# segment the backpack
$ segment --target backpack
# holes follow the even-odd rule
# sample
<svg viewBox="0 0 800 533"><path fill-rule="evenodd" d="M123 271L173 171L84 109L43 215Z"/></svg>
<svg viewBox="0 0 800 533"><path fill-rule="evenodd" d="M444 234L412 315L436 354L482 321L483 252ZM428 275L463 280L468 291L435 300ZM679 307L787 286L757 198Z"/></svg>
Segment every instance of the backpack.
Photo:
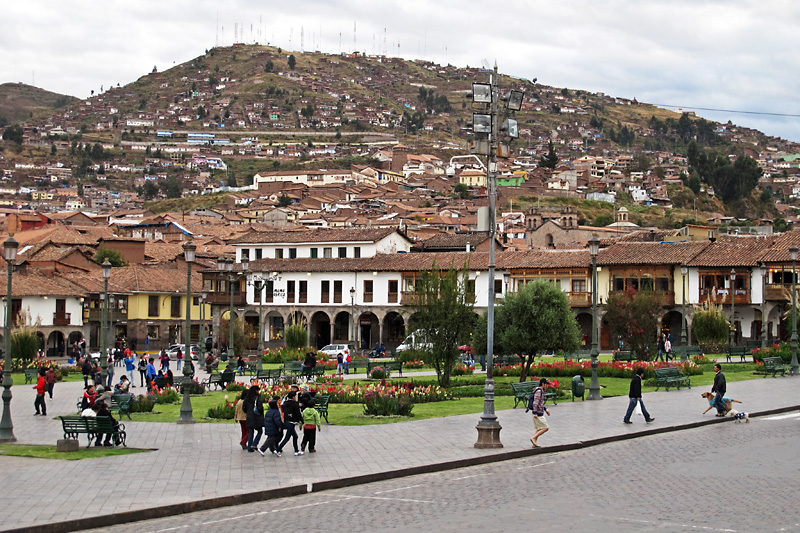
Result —
<svg viewBox="0 0 800 533"><path fill-rule="evenodd" d="M541 387L536 387L533 391L529 397L528 402L526 409L526 413L529 411L533 411L534 407L534 401L535 395L537 391L543 391ZM538 413L534 413L538 415L540 414Z"/></svg>

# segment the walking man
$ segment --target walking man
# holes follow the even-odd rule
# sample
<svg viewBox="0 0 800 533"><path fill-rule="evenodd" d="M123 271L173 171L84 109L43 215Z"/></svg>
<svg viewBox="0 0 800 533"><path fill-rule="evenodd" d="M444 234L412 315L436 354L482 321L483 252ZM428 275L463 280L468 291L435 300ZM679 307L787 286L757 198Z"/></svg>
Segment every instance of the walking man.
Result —
<svg viewBox="0 0 800 533"><path fill-rule="evenodd" d="M535 431L534 436L530 439L534 448L542 447L538 443L538 438L549 430L545 414L549 417L550 413L544 405L544 391L542 387L551 383L545 378L541 378L539 382L539 386L535 388L529 400L528 409L533 412L533 423Z"/></svg>
<svg viewBox="0 0 800 533"><path fill-rule="evenodd" d="M647 423L653 422L654 418L649 415L642 400L641 384L644 371L644 367L636 367L630 384L629 395L629 405L623 421L626 424L631 424L631 416L638 402L641 407L641 409Z"/></svg>
<svg viewBox="0 0 800 533"><path fill-rule="evenodd" d="M721 365L716 362L715 367L716 372L713 385L711 392L715 393L714 404L717 410L717 417L723 417L727 413L723 398L726 392L726 379L721 370Z"/></svg>

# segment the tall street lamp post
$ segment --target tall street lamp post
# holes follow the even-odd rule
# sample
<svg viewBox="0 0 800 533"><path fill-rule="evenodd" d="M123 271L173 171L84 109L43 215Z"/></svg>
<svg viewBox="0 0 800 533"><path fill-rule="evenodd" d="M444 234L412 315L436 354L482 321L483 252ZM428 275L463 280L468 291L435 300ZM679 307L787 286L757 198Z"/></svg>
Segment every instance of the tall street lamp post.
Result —
<svg viewBox="0 0 800 533"><path fill-rule="evenodd" d="M10 404L12 397L11 389L13 384L12 375L11 337L12 297L12 280L13 264L17 255L18 243L12 236L3 243L4 257L7 263L7 283L4 337L4 375L2 385L4 389L2 394L3 406L2 418L0 422L0 442L15 442L16 438L13 432L13 424L11 414Z"/></svg>
<svg viewBox="0 0 800 533"><path fill-rule="evenodd" d="M499 434L502 428L497 419L494 406L493 354L494 345L495 261L496 206L497 184L497 157L499 151L504 156L508 156L508 145L499 142L499 134L501 130L510 137L518 137L519 133L517 121L508 117L500 127L498 123L499 115L499 102L503 100L505 108L511 111L520 110L524 96L524 92L513 90L501 96L498 86L498 69L496 63L488 83L473 83L472 102L484 106L483 112L473 113L472 130L481 139L474 142L474 152L487 155L487 176L489 196L489 243L487 322L487 353L488 365L484 390L484 410L476 428L478 432L478 439L473 447L480 448L502 448Z"/></svg>
<svg viewBox="0 0 800 533"><path fill-rule="evenodd" d="M766 350L767 324L768 321L766 313L766 297L767 271L765 263L762 262L759 264L762 277L762 291L761 314L761 348L762 352Z"/></svg>
<svg viewBox="0 0 800 533"><path fill-rule="evenodd" d="M192 303L191 282L191 272L192 264L195 260L196 245L191 241L186 241L183 246L187 268L186 302L185 309L186 314L184 327L185 331L184 338L184 343L185 350L184 357L188 359L183 367L183 373L184 379L182 384L183 390L183 396L178 424L190 424L195 423L190 396L193 365L191 362L191 307Z"/></svg>
<svg viewBox="0 0 800 533"><path fill-rule="evenodd" d="M104 283L103 304L101 312L101 335L100 352L101 384L107 384L108 360L107 346L108 336L107 332L108 324L109 307L108 282L110 276L112 264L106 259L102 264L102 275L104 279Z"/></svg>
<svg viewBox="0 0 800 533"><path fill-rule="evenodd" d="M796 294L796 262L798 254L798 248L796 245L792 245L789 249L792 262L792 330L791 341L792 355L790 373L792 375L797 375L798 371L798 367L797 348L798 344L797 327Z"/></svg>
<svg viewBox="0 0 800 533"><path fill-rule="evenodd" d="M352 332L350 336L350 340L355 344L356 332L356 327L355 306L354 308L355 301L355 297L356 291L354 287L351 287L350 291L351 301L351 324Z"/></svg>
<svg viewBox="0 0 800 533"><path fill-rule="evenodd" d="M588 241L592 263L592 315L591 340L592 344L590 353L592 373L587 400L601 400L602 398L597 372L599 364L599 354L597 334L597 307L598 295L597 256L599 252L599 247L600 241L595 235Z"/></svg>
<svg viewBox="0 0 800 533"><path fill-rule="evenodd" d="M205 312L205 305L208 297L208 293L206 291L202 291L200 298L200 312L201 326L202 338L204 342L207 336L207 332ZM201 345L201 354L204 346Z"/></svg>
<svg viewBox="0 0 800 533"><path fill-rule="evenodd" d="M735 287L736 273L733 268L730 273L730 285L731 307L730 330L730 348L734 347L735 343Z"/></svg>
<svg viewBox="0 0 800 533"><path fill-rule="evenodd" d="M687 350L688 322L688 318L686 314L686 277L688 273L688 268L685 264L680 266L682 278L682 317L681 340L681 361L684 362L687 360Z"/></svg>

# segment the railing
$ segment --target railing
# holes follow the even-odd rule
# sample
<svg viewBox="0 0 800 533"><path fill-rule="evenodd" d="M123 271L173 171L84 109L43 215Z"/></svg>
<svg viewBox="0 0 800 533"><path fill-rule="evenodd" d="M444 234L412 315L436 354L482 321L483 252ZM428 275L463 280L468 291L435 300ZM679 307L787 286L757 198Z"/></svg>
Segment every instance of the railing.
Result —
<svg viewBox="0 0 800 533"><path fill-rule="evenodd" d="M71 313L61 313L55 312L53 315L53 326L66 326L70 325L71 321Z"/></svg>
<svg viewBox="0 0 800 533"><path fill-rule="evenodd" d="M791 301L791 284L767 284L765 294L766 299L768 300Z"/></svg>
<svg viewBox="0 0 800 533"><path fill-rule="evenodd" d="M591 306L592 302L592 292L580 292L572 291L574 292L568 293L569 297L569 301L571 306L576 306L580 307L587 306Z"/></svg>
<svg viewBox="0 0 800 533"><path fill-rule="evenodd" d="M662 299L662 306L671 306L675 305L675 295L674 291L662 291L654 290L655 293L660 295ZM609 292L612 294L618 292L626 292L624 291L613 291L613 290ZM738 303L738 297L737 300Z"/></svg>
<svg viewBox="0 0 800 533"><path fill-rule="evenodd" d="M699 300L701 304L708 302L711 302L722 305L731 303L729 289L700 288ZM734 305L740 304L742 305L750 303L750 295L748 290L744 289L736 289L734 296Z"/></svg>
<svg viewBox="0 0 800 533"><path fill-rule="evenodd" d="M123 321L127 320L127 309L119 310L113 309L109 309L109 318L110 322ZM89 310L88 317L84 315L87 320L93 322L99 322L102 317L102 308L90 308Z"/></svg>
<svg viewBox="0 0 800 533"><path fill-rule="evenodd" d="M208 292L206 303L213 305L230 305L230 294L227 292ZM245 296L244 292L236 292L233 296L234 306L242 306L246 305Z"/></svg>

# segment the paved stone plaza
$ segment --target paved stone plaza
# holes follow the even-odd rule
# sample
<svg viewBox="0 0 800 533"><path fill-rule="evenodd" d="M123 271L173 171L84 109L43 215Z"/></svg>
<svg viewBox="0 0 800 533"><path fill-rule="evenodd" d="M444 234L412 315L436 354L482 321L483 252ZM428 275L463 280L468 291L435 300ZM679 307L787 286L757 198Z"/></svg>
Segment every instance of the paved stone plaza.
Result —
<svg viewBox="0 0 800 533"><path fill-rule="evenodd" d="M596 402L567 402L551 407L550 431L539 440L544 447L538 452L530 450L531 418L522 408L498 412L503 450L475 450L477 414L363 427L341 427L324 425L318 439L318 453L295 457L289 453L280 458L243 452L238 444L238 424L199 424L184 426L167 423L146 423L125 421L129 447L154 448L154 452L82 461L59 461L0 456L2 479L0 502L6 510L0 528L7 529L93 517L219 497L308 484L485 457L499 457L509 452L544 453L560 445L573 445L596 439L614 439L652 430L685 427L714 419L713 411L701 416L706 404L698 395L708 387L646 393L645 402L656 422L646 425L640 416L632 426L621 423L628 398L618 397ZM58 383L53 400L48 401L48 417L33 417L34 392L29 385L15 385L12 409L16 436L19 443L52 444L63 435L57 415L74 414L76 397L81 393L82 383ZM729 383L728 395L745 402L739 408L752 413L785 408L800 408L795 391L800 385L799 378L784 377Z"/></svg>

